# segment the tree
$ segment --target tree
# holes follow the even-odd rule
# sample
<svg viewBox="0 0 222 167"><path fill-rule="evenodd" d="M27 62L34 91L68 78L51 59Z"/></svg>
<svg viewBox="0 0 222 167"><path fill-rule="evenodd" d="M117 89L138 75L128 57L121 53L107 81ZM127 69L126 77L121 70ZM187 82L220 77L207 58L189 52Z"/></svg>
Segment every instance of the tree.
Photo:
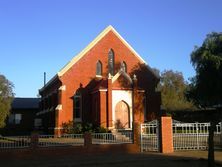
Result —
<svg viewBox="0 0 222 167"><path fill-rule="evenodd" d="M158 87L160 88L157 88L161 91L162 103L163 108L168 112L170 112L178 110L184 110L193 109L194 107L193 103L187 101L187 100L184 93L187 88L188 85L186 81L184 80L183 76L184 75L180 72L169 70L165 70L161 73L160 78L160 83Z"/></svg>
<svg viewBox="0 0 222 167"><path fill-rule="evenodd" d="M205 109L214 108L220 113L222 105L222 33L217 33L213 32L213 33L208 34L201 47L195 47L194 51L191 54L191 61L194 68L195 68L196 74L191 80L191 82L188 92L187 90L187 95L188 99L193 101L195 105L201 109ZM213 133L217 123L221 120L221 114L215 114L212 113L205 116L210 118L211 128L210 126L209 137L208 162L208 166L214 167L214 150L213 137L214 133Z"/></svg>
<svg viewBox="0 0 222 167"><path fill-rule="evenodd" d="M14 94L13 93L13 84L8 80L7 80L5 76L0 74L0 128L4 127L5 125L5 120L9 114L11 106L11 103L13 99Z"/></svg>

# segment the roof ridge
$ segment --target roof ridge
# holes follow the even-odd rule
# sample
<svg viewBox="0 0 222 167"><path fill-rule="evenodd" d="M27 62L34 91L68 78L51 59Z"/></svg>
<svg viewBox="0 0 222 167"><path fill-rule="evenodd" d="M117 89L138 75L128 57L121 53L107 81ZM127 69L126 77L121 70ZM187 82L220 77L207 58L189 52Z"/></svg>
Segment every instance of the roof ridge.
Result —
<svg viewBox="0 0 222 167"><path fill-rule="evenodd" d="M60 77L65 73L77 62L93 47L109 32L112 31L129 50L144 64L146 64L148 68L152 71L152 70L139 54L133 49L130 45L115 29L112 25L109 25L98 35L82 50L75 56L65 65L57 72L55 76L48 81L46 85L39 90L40 91L44 90L45 86L46 87L53 81L58 77ZM153 74L158 78L159 78L155 73Z"/></svg>
<svg viewBox="0 0 222 167"><path fill-rule="evenodd" d="M127 47L131 50L134 54L141 62L146 64L146 63L141 57L128 43L115 29L112 25L109 25L92 41L82 50L67 63L57 74L59 77L61 76L68 70L86 54L91 48L95 46L95 44L101 40L108 32L113 31L113 32L123 43Z"/></svg>

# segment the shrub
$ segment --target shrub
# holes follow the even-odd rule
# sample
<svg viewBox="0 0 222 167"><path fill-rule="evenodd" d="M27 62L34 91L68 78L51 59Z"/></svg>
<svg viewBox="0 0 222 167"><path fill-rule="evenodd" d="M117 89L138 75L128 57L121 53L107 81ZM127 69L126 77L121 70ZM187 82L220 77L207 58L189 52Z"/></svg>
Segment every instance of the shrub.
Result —
<svg viewBox="0 0 222 167"><path fill-rule="evenodd" d="M107 128L101 127L96 127L95 130L96 133L106 133L110 132Z"/></svg>
<svg viewBox="0 0 222 167"><path fill-rule="evenodd" d="M86 124L80 123L75 123L72 121L68 121L70 122L64 123L62 125L63 129L63 133L66 134L82 134L86 132L97 133L107 133L110 131L106 128L102 127L93 125L94 124L88 123L84 123Z"/></svg>

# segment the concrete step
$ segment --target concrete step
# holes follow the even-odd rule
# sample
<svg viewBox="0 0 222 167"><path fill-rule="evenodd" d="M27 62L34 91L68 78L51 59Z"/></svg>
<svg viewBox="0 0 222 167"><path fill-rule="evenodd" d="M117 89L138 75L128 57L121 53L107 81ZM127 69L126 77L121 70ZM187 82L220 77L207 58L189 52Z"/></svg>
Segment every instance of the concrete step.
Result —
<svg viewBox="0 0 222 167"><path fill-rule="evenodd" d="M111 131L113 135L114 135L117 140L126 140L126 141L131 139L120 132L117 132L119 131L115 129Z"/></svg>

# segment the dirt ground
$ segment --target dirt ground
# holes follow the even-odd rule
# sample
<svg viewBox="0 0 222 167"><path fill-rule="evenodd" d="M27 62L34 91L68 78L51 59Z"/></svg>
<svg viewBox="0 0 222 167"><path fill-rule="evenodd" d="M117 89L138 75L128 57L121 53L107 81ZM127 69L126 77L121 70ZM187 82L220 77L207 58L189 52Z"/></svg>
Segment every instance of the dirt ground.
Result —
<svg viewBox="0 0 222 167"><path fill-rule="evenodd" d="M22 151L20 156L14 156L9 154L5 156L0 156L0 167L61 167L73 167L78 166L89 167L87 166L94 167L143 167L147 166L152 167L203 167L207 166L207 151L189 151L177 152L170 154L150 153L139 153L135 154L123 153L105 153L85 154L83 155L70 152L70 151L60 154L58 149L52 151L52 155L46 154L48 155L42 154L28 154L22 155ZM216 151L216 166L222 166L222 152Z"/></svg>

